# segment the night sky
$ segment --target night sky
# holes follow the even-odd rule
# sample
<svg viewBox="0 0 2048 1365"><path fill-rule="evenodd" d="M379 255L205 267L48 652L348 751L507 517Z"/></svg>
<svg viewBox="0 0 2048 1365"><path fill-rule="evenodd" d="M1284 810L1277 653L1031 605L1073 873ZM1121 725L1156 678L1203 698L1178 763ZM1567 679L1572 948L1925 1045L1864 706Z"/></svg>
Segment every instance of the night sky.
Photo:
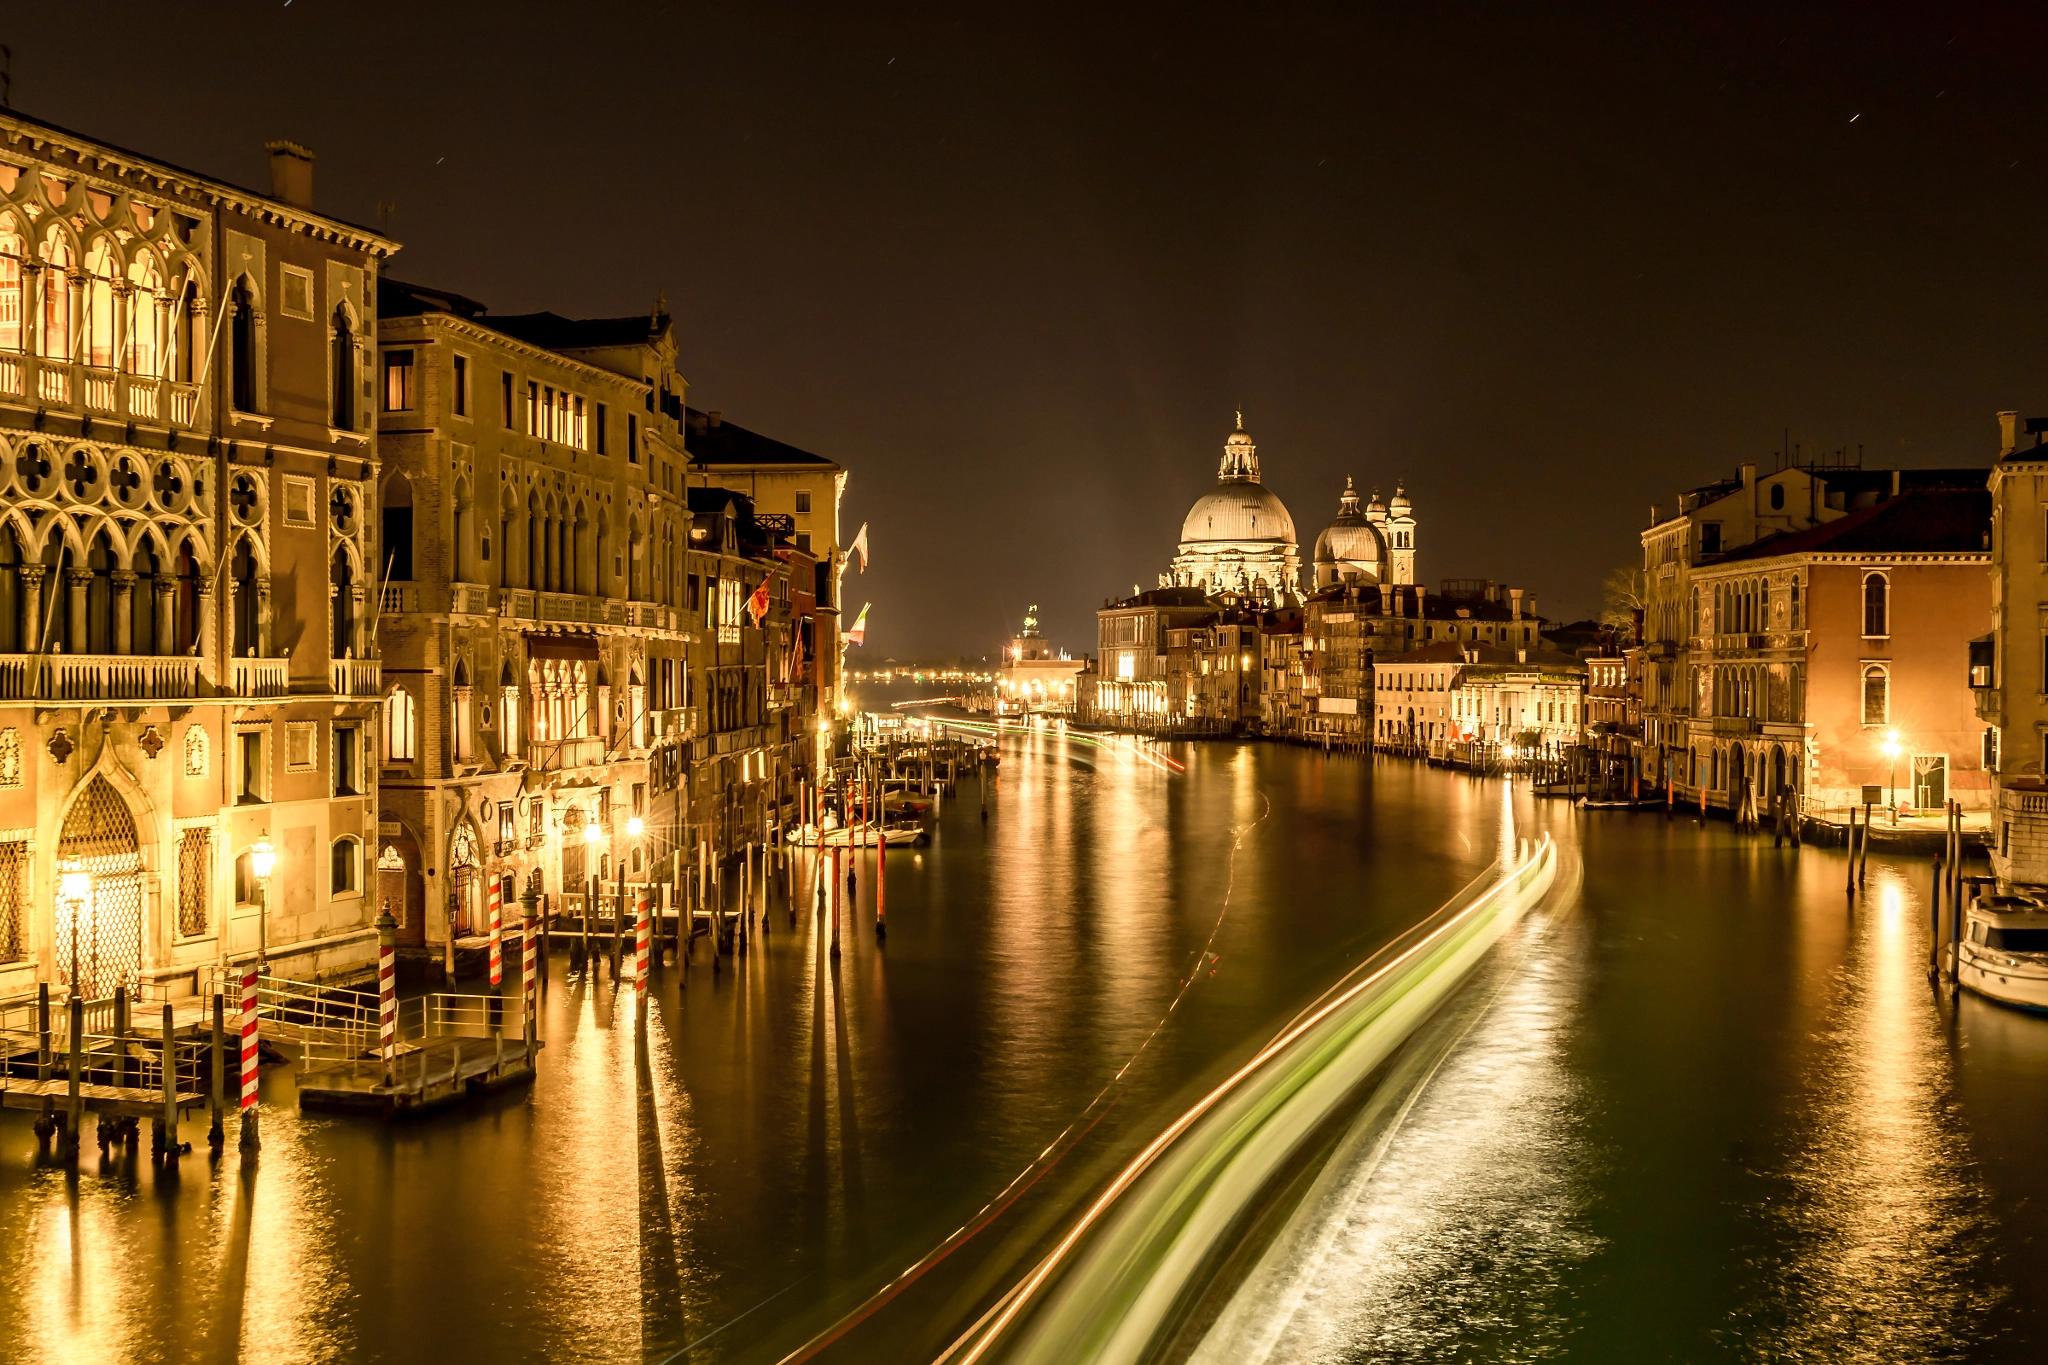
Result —
<svg viewBox="0 0 2048 1365"><path fill-rule="evenodd" d="M472 294L500 312L633 313L668 291L693 404L838 460L851 470L844 532L871 521L876 568L846 591L875 603L865 660L991 651L1034 600L1055 643L1090 651L1101 598L1156 581L1239 407L1308 552L1348 473L1367 491L1405 479L1418 511L1421 578L1489 576L1533 588L1546 616L1593 612L1604 571L1632 559L1649 505L1783 448L1864 449L1871 465L1989 462L1998 408L2048 409L2038 309L2044 282L2044 11L1976 4L1947 19L1912 10L1628 6L1545 15L1530 7L1124 7L1117 15L1031 6L881 7L380 5L295 2L206 7L184 22L159 7L10 6L14 108L168 161L266 189L265 138L288 136L315 148L317 207L389 230L406 244L392 274Z"/></svg>

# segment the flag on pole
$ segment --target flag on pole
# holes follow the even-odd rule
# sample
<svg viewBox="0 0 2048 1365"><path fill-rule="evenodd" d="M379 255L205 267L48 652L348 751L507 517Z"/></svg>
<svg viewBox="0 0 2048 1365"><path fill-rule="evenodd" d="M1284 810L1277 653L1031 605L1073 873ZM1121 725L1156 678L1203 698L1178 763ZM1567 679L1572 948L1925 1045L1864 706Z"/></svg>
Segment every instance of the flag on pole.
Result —
<svg viewBox="0 0 2048 1365"><path fill-rule="evenodd" d="M864 638L866 626L867 613L871 604L864 604L853 626L845 632L848 641L857 646L864 646Z"/></svg>
<svg viewBox="0 0 2048 1365"><path fill-rule="evenodd" d="M868 525L864 522L847 551L848 559L857 553L860 560L860 572L864 574L868 565Z"/></svg>
<svg viewBox="0 0 2048 1365"><path fill-rule="evenodd" d="M770 602L768 578L764 577L754 592L748 599L745 605L754 623L757 628L769 610Z"/></svg>

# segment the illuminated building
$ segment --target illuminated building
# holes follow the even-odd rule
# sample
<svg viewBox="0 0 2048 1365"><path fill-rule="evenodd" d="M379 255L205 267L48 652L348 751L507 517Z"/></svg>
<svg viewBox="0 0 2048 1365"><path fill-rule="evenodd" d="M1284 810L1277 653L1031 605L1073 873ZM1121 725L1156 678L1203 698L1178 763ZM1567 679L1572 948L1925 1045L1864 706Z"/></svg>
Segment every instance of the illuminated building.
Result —
<svg viewBox="0 0 2048 1365"><path fill-rule="evenodd" d="M369 963L376 950L365 843L375 835L380 675L369 585L379 558L378 449L370 401L377 278L396 243L313 209L313 153L291 143L271 143L271 192L252 191L0 110L0 602L0 978L0 999L21 998L42 982L101 1000L123 985L147 1000L203 988L209 969L266 955L279 974L308 977ZM276 876L267 894L249 856L258 841L276 848ZM89 894L59 906L59 868L71 863Z"/></svg>
<svg viewBox="0 0 2048 1365"><path fill-rule="evenodd" d="M1025 617L1021 631L1005 647L1002 666L997 676L998 698L1015 711L1073 711L1077 702L1078 678L1087 663L1053 650L1038 628L1036 605L1031 606Z"/></svg>

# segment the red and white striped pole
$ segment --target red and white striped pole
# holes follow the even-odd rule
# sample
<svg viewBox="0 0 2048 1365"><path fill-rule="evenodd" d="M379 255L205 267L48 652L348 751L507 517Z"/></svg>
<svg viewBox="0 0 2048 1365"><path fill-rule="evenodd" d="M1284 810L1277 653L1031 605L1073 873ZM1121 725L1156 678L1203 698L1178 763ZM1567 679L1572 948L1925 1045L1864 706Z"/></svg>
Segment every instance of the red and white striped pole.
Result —
<svg viewBox="0 0 2048 1365"><path fill-rule="evenodd" d="M383 1062L386 1085L392 1084L396 1045L395 922L387 900L375 923L379 938L378 977L380 1008L380 1056Z"/></svg>
<svg viewBox="0 0 2048 1365"><path fill-rule="evenodd" d="M530 1050L537 1037L538 944L537 894L529 889L521 898L523 918L523 1008L525 1039Z"/></svg>
<svg viewBox="0 0 2048 1365"><path fill-rule="evenodd" d="M494 989L502 984L502 879L494 877L490 883L487 900L489 921L489 981Z"/></svg>
<svg viewBox="0 0 2048 1365"><path fill-rule="evenodd" d="M242 1121L239 1145L243 1152L253 1152L260 1149L257 1121L258 1059L258 968L253 964L245 968L242 979L241 1073L242 1077L241 1106Z"/></svg>
<svg viewBox="0 0 2048 1365"><path fill-rule="evenodd" d="M649 954L651 934L650 899L643 893L637 902L636 945L636 1027L644 1028L648 995Z"/></svg>

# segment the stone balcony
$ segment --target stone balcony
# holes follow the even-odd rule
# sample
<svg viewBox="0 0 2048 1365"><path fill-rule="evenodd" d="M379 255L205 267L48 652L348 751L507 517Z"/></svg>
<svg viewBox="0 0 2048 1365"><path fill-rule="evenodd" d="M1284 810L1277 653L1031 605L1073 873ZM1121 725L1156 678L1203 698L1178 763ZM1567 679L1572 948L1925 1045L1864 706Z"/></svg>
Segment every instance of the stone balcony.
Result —
<svg viewBox="0 0 2048 1365"><path fill-rule="evenodd" d="M0 700L60 703L85 702L151 702L197 700L210 689L202 685L201 660L194 656L77 655L12 655L0 655Z"/></svg>
<svg viewBox="0 0 2048 1365"><path fill-rule="evenodd" d="M193 428L199 420L199 392L194 386L14 352L0 352L0 397L31 401L44 408L77 410L81 415L172 428Z"/></svg>
<svg viewBox="0 0 2048 1365"><path fill-rule="evenodd" d="M533 769L539 772L557 772L569 769L602 765L605 761L605 741L595 735L554 740L534 740L529 745L530 762Z"/></svg>
<svg viewBox="0 0 2048 1365"><path fill-rule="evenodd" d="M332 660L330 664L331 691L337 696L371 698L381 697L381 661L376 659L348 659Z"/></svg>

